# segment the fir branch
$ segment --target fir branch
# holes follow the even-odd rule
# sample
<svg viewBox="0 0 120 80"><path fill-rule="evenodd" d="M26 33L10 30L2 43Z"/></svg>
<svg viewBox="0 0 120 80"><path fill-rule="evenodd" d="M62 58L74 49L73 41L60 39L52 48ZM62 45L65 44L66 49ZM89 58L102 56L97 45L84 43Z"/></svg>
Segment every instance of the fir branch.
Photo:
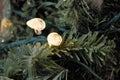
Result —
<svg viewBox="0 0 120 80"><path fill-rule="evenodd" d="M31 80L36 80L40 79L45 80L49 80L47 79L54 80L51 78L63 78L63 75L65 79L67 77L67 73L68 71L62 67L55 63L56 62L47 57L52 54L51 53L53 54L50 48L49 47L48 49L46 44L44 45L39 44L41 43L36 43L34 46L29 44L27 45L23 45L19 47L11 48L8 53L9 53L8 56L4 62L3 67L4 65L4 70L3 74L6 74L3 76L9 76L9 77L13 75L17 75L20 71L22 71L21 75L22 73L27 78L26 80L30 79Z"/></svg>
<svg viewBox="0 0 120 80"><path fill-rule="evenodd" d="M90 19L91 20L93 20L93 18L90 14L88 10L89 10L88 7L87 3L83 0L84 1L81 1L82 6L83 10L85 13Z"/></svg>
<svg viewBox="0 0 120 80"><path fill-rule="evenodd" d="M92 32L87 33L89 34L85 34L78 38L79 37L75 38L77 37L73 37L73 35L69 35L67 38L66 40L65 38L65 41L63 37L63 43L64 42L61 46L59 50L59 51L64 53L64 54L73 58L77 60L78 61L82 59L86 64L91 63L91 62L94 63L98 64L100 66L104 65L104 62L109 58L107 57L106 56L106 55L110 55L111 51L115 48L115 45L114 40L107 40L107 37L103 35L99 36L99 33L97 32L92 33ZM77 51L75 52L70 54L68 53L72 51ZM106 59L104 58L106 57Z"/></svg>
<svg viewBox="0 0 120 80"><path fill-rule="evenodd" d="M5 76L0 76L0 80L14 80L12 79L11 79Z"/></svg>
<svg viewBox="0 0 120 80"><path fill-rule="evenodd" d="M44 42L46 42L46 38L43 36L37 36L39 37L35 37L28 39L23 40L10 43L6 44L1 44L0 46L0 50L5 49L10 47L14 47L19 46L25 44L36 42L46 43Z"/></svg>
<svg viewBox="0 0 120 80"><path fill-rule="evenodd" d="M73 60L71 60L78 64L83 66L85 68L97 78L100 80L104 80L96 74L93 70L86 65L84 63Z"/></svg>

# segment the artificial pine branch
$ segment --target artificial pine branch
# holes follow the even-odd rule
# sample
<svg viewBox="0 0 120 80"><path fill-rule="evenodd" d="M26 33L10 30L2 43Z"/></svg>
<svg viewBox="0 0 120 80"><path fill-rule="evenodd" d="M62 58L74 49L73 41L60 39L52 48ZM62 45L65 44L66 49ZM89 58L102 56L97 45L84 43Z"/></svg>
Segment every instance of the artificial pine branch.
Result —
<svg viewBox="0 0 120 80"><path fill-rule="evenodd" d="M91 72L94 76L101 80L101 78L97 75L89 68L86 66L84 65L95 64L93 63L100 65L97 68L101 67L107 64L105 64L108 58L110 59L113 56L110 56L110 53L114 50L115 46L114 40L109 40L106 36L98 34L98 32L93 32L93 31L87 34L78 35L74 37L74 35L70 33L70 31L64 28L62 28L61 20L63 21L63 25L65 23L68 23L64 25L71 27L75 29L76 28L81 34L81 30L79 30L77 26L81 27L79 28L88 27L88 24L85 24L83 27L79 20L84 19L83 24L85 20L86 23L95 23L89 20L91 19L92 21L94 14L92 16L89 12L89 10L87 5L85 2L79 3L82 1L80 0L59 0L63 2L57 5L62 7L62 11L60 8L58 11L58 13L54 10L53 6L47 9L48 6L52 4L53 5L55 3L47 4L40 0L37 1L37 4L43 4L42 7L41 6L35 6L35 1L31 2L30 0L28 2L32 5L26 5L26 2L24 1L25 2L20 14L18 13L20 12L13 11L14 13L19 15L22 18L26 18L25 20L38 16L41 17L47 17L48 19L50 12L51 14L55 12L55 14L57 14L60 12L60 16L58 17L57 18L58 22L52 23L50 23L50 30L52 24L52 28L58 29L58 31L66 33L69 33L64 37L62 45L58 47L53 47L49 48L46 44L44 45L34 46L33 48L33 45L25 45L25 44L37 42L45 43L47 38L43 37L42 40L40 36L29 39L22 40L17 42L13 42L8 44L1 44L0 46L0 50L8 48L15 48L8 51L9 54L8 55L6 63L6 73L8 72L7 76L12 73L16 75L19 70L16 69L23 69L21 74L28 75L27 78L28 80L31 79L39 80L40 79L50 80L55 79L60 79L66 74L63 74L67 71L63 69L64 68L55 63L55 61L51 60L51 56L56 55L62 57L63 53L68 56L72 59L77 63L81 65ZM31 70L34 69L36 68L34 66L33 68L33 65L36 66L35 62L36 63L38 63L37 66L37 70L39 74L39 76L34 75L35 70ZM38 11L41 11L41 7L43 9L45 10L40 13L44 14L44 16L40 14L41 15L37 15ZM118 16L112 20L109 21L113 23L115 19L115 23L117 18L117 20L118 20L119 16ZM56 16L52 15L54 16L50 16L53 20ZM48 25L50 20L47 21L46 19L46 22ZM20 61L22 61L22 65L19 61L19 58L21 58ZM107 31L98 31L104 33ZM80 62L81 61L85 64L80 64ZM32 16L30 16L28 14L29 12ZM23 23L19 25L26 25ZM60 23L59 26L54 24L57 24ZM108 26L110 24L112 24L108 22ZM11 66L13 66L13 69L11 69ZM25 73L29 73L30 71L30 75ZM50 75L47 75L47 73L50 73ZM31 66L29 69L29 65ZM64 15L68 14L67 16ZM63 15L65 18L64 20ZM79 33L78 31L76 34ZM63 13L67 12L66 13L66 14ZM60 20L58 20L59 17ZM84 31L83 28L82 31ZM97 23L96 21L95 24ZM83 1L85 0L81 0Z"/></svg>
<svg viewBox="0 0 120 80"><path fill-rule="evenodd" d="M62 39L64 40L62 45L55 51L59 52L57 54L62 52L63 53L66 55L71 56L79 61L79 60L83 59L85 62L87 64L92 62L97 64L101 66L105 63L105 57L110 54L110 53L115 47L115 45L114 40L107 40L107 37L103 35L99 36L98 37L99 33L98 32L94 32L92 35L92 32L87 33L89 34L85 34L78 38L79 37L73 37L73 35L72 34L67 37L67 39ZM77 52L75 53L70 54L70 52L72 52L72 51L76 52L75 51ZM96 62L96 59L98 59L98 62Z"/></svg>
<svg viewBox="0 0 120 80"><path fill-rule="evenodd" d="M48 79L56 78L56 80L60 79L58 78L63 78L60 76L66 75L66 70L57 64L52 60L48 57L52 55L53 55L53 49L49 48L46 44L42 45L40 43L36 43L34 46L29 44L27 45L21 45L20 47L16 47L12 48L8 51L8 56L3 62L3 64L4 62L3 67L4 65L3 72L4 70L3 75L7 77L11 77L18 74L20 71L22 76L23 75L26 76L27 79L36 79L36 80L40 78L40 77L47 80ZM60 73L59 75L56 73ZM61 72L62 70L62 74Z"/></svg>
<svg viewBox="0 0 120 80"><path fill-rule="evenodd" d="M73 60L71 61L73 61L80 65L81 65L85 68L98 79L100 80L104 80L99 76L91 69L86 65L84 63Z"/></svg>

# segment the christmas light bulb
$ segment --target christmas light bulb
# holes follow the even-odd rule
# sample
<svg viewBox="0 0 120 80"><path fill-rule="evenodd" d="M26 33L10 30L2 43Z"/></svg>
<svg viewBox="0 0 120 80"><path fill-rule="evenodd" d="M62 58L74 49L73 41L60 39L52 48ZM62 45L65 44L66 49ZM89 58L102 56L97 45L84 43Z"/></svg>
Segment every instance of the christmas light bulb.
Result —
<svg viewBox="0 0 120 80"><path fill-rule="evenodd" d="M50 47L53 46L60 46L60 45L62 42L62 38L58 33L54 32L50 33L47 37L47 40Z"/></svg>
<svg viewBox="0 0 120 80"><path fill-rule="evenodd" d="M45 29L46 25L45 21L43 19L39 18L34 18L30 20L25 23L31 28L34 29L35 33L38 35L40 35L42 30Z"/></svg>

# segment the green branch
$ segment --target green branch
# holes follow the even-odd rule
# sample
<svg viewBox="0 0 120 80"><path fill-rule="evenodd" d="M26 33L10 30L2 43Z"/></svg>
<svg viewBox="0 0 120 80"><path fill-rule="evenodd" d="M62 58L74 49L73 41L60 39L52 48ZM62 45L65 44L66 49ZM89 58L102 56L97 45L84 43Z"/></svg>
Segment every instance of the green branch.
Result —
<svg viewBox="0 0 120 80"><path fill-rule="evenodd" d="M73 60L71 61L73 61L80 65L81 65L85 68L92 74L97 78L100 80L104 80L96 74L93 70L86 65L81 62L80 62Z"/></svg>

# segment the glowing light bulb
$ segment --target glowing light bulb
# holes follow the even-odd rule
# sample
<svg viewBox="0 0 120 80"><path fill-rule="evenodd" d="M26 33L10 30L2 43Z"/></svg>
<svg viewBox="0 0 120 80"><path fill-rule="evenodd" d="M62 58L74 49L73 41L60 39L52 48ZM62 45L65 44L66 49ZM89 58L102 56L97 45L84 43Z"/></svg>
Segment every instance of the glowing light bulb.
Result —
<svg viewBox="0 0 120 80"><path fill-rule="evenodd" d="M60 45L62 42L62 38L58 33L54 32L50 33L47 37L47 40L50 47L53 46L60 46Z"/></svg>

